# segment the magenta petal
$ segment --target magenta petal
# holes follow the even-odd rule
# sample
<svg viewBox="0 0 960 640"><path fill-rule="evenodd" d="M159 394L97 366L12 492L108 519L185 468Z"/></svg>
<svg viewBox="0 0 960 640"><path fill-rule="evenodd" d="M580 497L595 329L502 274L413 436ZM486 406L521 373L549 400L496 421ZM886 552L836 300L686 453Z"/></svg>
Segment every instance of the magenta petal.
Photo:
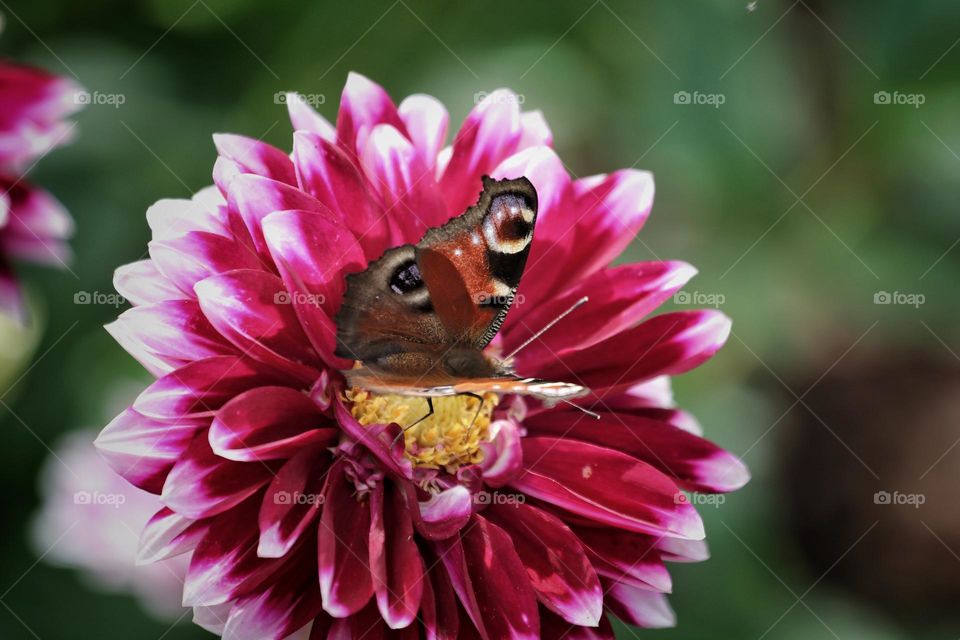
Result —
<svg viewBox="0 0 960 640"><path fill-rule="evenodd" d="M401 119L405 124L410 139L418 151L427 169L432 172L435 167L436 159L446 137L449 120L449 116L446 109L441 102L431 96L421 94L409 96L401 102L398 109Z"/></svg>
<svg viewBox="0 0 960 640"><path fill-rule="evenodd" d="M636 327L586 349L558 356L536 373L541 377L563 379L575 371L577 382L591 389L599 397L624 391L638 382L664 375L678 375L698 366L710 358L724 343L730 332L731 322L723 313L709 310L668 313L653 317Z"/></svg>
<svg viewBox="0 0 960 640"><path fill-rule="evenodd" d="M238 212L258 253L265 261L269 261L269 252L264 239L261 225L263 218L276 211L295 210L303 210L312 211L336 221L336 217L318 201L300 189L282 182L251 174L243 174L233 177L229 184L228 201L231 209Z"/></svg>
<svg viewBox="0 0 960 640"><path fill-rule="evenodd" d="M341 98L336 127L338 142L350 151L358 153L365 146L367 137L374 127L380 124L387 124L397 128L400 132L406 135L405 127L394 104L384 89L364 76L352 71L348 76Z"/></svg>
<svg viewBox="0 0 960 640"><path fill-rule="evenodd" d="M684 262L646 262L600 270L559 296L553 296L543 303L518 306L519 313L512 317L503 330L503 347L508 353L583 297L589 297L589 301L557 326L557 330L549 331L521 351L518 361L518 370L536 370L541 363L551 360L558 354L572 350L585 348L612 337L632 327L666 300L697 272L694 268Z"/></svg>
<svg viewBox="0 0 960 640"><path fill-rule="evenodd" d="M658 540L662 539L617 529L602 527L576 527L574 531L600 574L609 579L631 583L642 588L666 592L671 591L672 583L670 576L661 559L657 546Z"/></svg>
<svg viewBox="0 0 960 640"><path fill-rule="evenodd" d="M484 640L490 640L497 636L490 636L486 630L485 622L467 565L463 541L459 535L442 540L434 541L435 552L443 566L451 587L457 596L462 607L472 622L478 636ZM460 621L459 626L459 637L467 635L470 630L470 625Z"/></svg>
<svg viewBox="0 0 960 640"><path fill-rule="evenodd" d="M176 237L192 231L203 231L225 236L230 234L218 210L210 209L202 203L194 200L178 199L161 199L147 209L146 216L152 232L152 240L164 240Z"/></svg>
<svg viewBox="0 0 960 640"><path fill-rule="evenodd" d="M458 484L432 495L429 499L418 503L419 517L414 519L420 535L430 540L440 540L452 536L466 525L472 515L473 507L472 494L463 486Z"/></svg>
<svg viewBox="0 0 960 640"><path fill-rule="evenodd" d="M287 387L265 386L252 389L234 398L218 410L209 430L210 445L215 454L225 459L246 462L289 458L305 447L314 445L321 446L332 444L336 438L338 431L306 395Z"/></svg>
<svg viewBox="0 0 960 640"><path fill-rule="evenodd" d="M296 377L309 384L320 374L314 367L318 362L318 357L308 342L293 308L289 303L289 295L280 279L268 272L249 270L237 270L202 280L195 286L200 306L212 325L228 340L250 357Z"/></svg>
<svg viewBox="0 0 960 640"><path fill-rule="evenodd" d="M610 583L605 581L606 603L610 611L618 618L628 624L644 628L666 628L676 626L676 617L665 596L661 593L643 589L621 582Z"/></svg>
<svg viewBox="0 0 960 640"><path fill-rule="evenodd" d="M255 361L237 356L216 356L189 363L158 379L139 395L132 407L143 415L160 420L181 420L185 418L210 416L227 401L245 391L258 386L290 380L256 366Z"/></svg>
<svg viewBox="0 0 960 640"><path fill-rule="evenodd" d="M236 350L221 337L205 317L196 301L188 300L170 300L164 302L132 308L123 313L112 323L105 327L118 343L150 372L159 377L192 361L215 356L235 354Z"/></svg>
<svg viewBox="0 0 960 640"><path fill-rule="evenodd" d="M364 249L366 257L370 260L378 258L388 246L390 242L388 221L372 197L373 191L366 178L359 171L356 159L351 157L339 146L319 136L304 132L296 132L294 136L294 159L301 188L324 205L339 218L339 223L351 231Z"/></svg>
<svg viewBox="0 0 960 640"><path fill-rule="evenodd" d="M553 136L541 110L528 111L521 114L521 138L516 149L521 150L529 147L540 146L552 146Z"/></svg>
<svg viewBox="0 0 960 640"><path fill-rule="evenodd" d="M323 500L323 488L331 461L330 453L320 447L310 447L295 455L282 466L268 488L259 513L260 536L257 554L261 557L283 557L313 522L320 512Z"/></svg>
<svg viewBox="0 0 960 640"><path fill-rule="evenodd" d="M186 298L175 285L164 277L159 271L153 261L148 259L121 266L115 270L113 284L118 293L133 305L147 305L170 299Z"/></svg>
<svg viewBox="0 0 960 640"><path fill-rule="evenodd" d="M229 614L222 636L226 640L285 640L303 627L321 612L321 604L319 590L316 584L316 575L309 553L302 549L286 562L263 588L244 595L237 599Z"/></svg>
<svg viewBox="0 0 960 640"><path fill-rule="evenodd" d="M465 529L462 535L465 560L477 599L480 614L490 638L534 639L539 637L539 619L535 593L510 536L501 529L480 516L475 516L475 524Z"/></svg>
<svg viewBox="0 0 960 640"><path fill-rule="evenodd" d="M149 243L150 254L157 269L171 282L177 286L181 294L173 297L190 298L194 297L194 284L207 277L220 274L235 269L267 269L258 256L251 250L233 239L203 231L196 231L164 240L156 240Z"/></svg>
<svg viewBox="0 0 960 640"><path fill-rule="evenodd" d="M573 625L548 610L541 609L541 637L545 639L570 640L615 640L615 635L607 616L602 616L598 627L586 627Z"/></svg>
<svg viewBox="0 0 960 640"><path fill-rule="evenodd" d="M137 564L142 565L160 561L192 550L209 529L210 520L199 521L187 518L164 506L149 519L141 534L138 552Z"/></svg>
<svg viewBox="0 0 960 640"><path fill-rule="evenodd" d="M335 141L335 129L331 123L314 109L303 96L293 92L288 92L285 96L290 120L295 132L303 131L315 134L326 140Z"/></svg>
<svg viewBox="0 0 960 640"><path fill-rule="evenodd" d="M319 581L324 610L334 617L342 618L353 614L362 609L374 593L370 568L366 565L369 556L368 539L371 519L369 501L359 502L355 499L353 485L349 482L344 471L344 463L340 462L334 464L329 473L318 536L318 555Z"/></svg>
<svg viewBox="0 0 960 640"><path fill-rule="evenodd" d="M440 180L440 186L446 202L448 215L458 215L475 202L482 187L481 176L488 174L502 161L515 151L522 134L520 120L519 99L512 92L501 89L489 94L471 111L455 136L450 159Z"/></svg>
<svg viewBox="0 0 960 640"><path fill-rule="evenodd" d="M371 130L361 156L363 165L382 201L384 210L391 223L394 245L418 241L427 229L444 223L448 218L433 176L410 141L397 129L389 125L378 125Z"/></svg>
<svg viewBox="0 0 960 640"><path fill-rule="evenodd" d="M289 157L282 151L264 142L244 136L232 134L214 134L213 139L219 155L235 162L241 169L245 173L255 174L292 185L297 185L293 165Z"/></svg>
<svg viewBox="0 0 960 640"><path fill-rule="evenodd" d="M749 472L740 460L709 441L661 421L629 414L603 411L599 422L585 420L580 412L562 410L543 413L528 419L525 423L532 435L547 435L591 442L608 448L626 453L659 469L672 478L684 489L711 493L733 491L743 486L749 479Z"/></svg>
<svg viewBox="0 0 960 640"><path fill-rule="evenodd" d="M394 443L395 433L385 430L376 430L373 425L362 426L352 415L341 400L337 398L333 405L335 416L340 427L349 437L359 442L375 456L388 472L401 477L409 478L412 474L412 465L403 454L403 444L402 439ZM393 429L400 430L395 425Z"/></svg>
<svg viewBox="0 0 960 640"><path fill-rule="evenodd" d="M457 599L448 575L441 561L433 556L432 551L429 547L424 547L424 557L426 568L426 576L423 582L423 592L419 617L427 640L456 640L460 626Z"/></svg>
<svg viewBox="0 0 960 640"><path fill-rule="evenodd" d="M255 525L259 500L256 496L211 520L210 529L193 552L185 580L183 599L184 606L210 606L225 603L251 591L282 566L279 559L260 559L256 554L258 529Z"/></svg>
<svg viewBox="0 0 960 640"><path fill-rule="evenodd" d="M603 612L603 595L597 575L578 539L562 521L542 510L523 504L493 504L483 514L507 532L526 570L527 576L541 603L572 624L594 627L598 625Z"/></svg>
<svg viewBox="0 0 960 640"><path fill-rule="evenodd" d="M349 362L332 356L336 345L336 327L332 319L339 307L346 286L343 274L364 270L366 266L363 250L350 231L311 212L301 211L286 211L270 214L263 222L264 233L272 256L277 265L289 295L287 300L297 315L314 348L334 368L348 368Z"/></svg>
<svg viewBox="0 0 960 640"><path fill-rule="evenodd" d="M260 462L240 463L224 459L214 454L209 445L207 432L203 431L198 434L185 452L180 456L167 477L161 496L161 501L175 512L193 519L201 519L227 511L256 492L269 482L274 473L273 467Z"/></svg>
<svg viewBox="0 0 960 640"><path fill-rule="evenodd" d="M403 493L389 482L377 487L370 495L371 525L369 535L369 558L377 604L383 618L391 629L407 628L414 620L420 607L423 589L424 571L423 561L414 539L413 523Z"/></svg>
<svg viewBox="0 0 960 640"><path fill-rule="evenodd" d="M649 465L617 451L577 441L543 437L528 437L523 439L524 460L525 468L523 474L511 483L514 488L546 502L599 522L641 533L664 534L701 540L704 536L703 525L698 515L679 490L667 477Z"/></svg>
<svg viewBox="0 0 960 640"><path fill-rule="evenodd" d="M702 562L710 558L709 550L705 541L699 540L687 540L675 538L668 538L664 537L657 540L656 545L663 560L671 562L683 563Z"/></svg>
<svg viewBox="0 0 960 640"><path fill-rule="evenodd" d="M140 488L155 494L160 493L167 476L175 461L183 455L203 423L196 420L185 420L174 422L160 421L148 418L131 409L127 409L107 425L98 436L95 443L98 450L109 466L128 481Z"/></svg>
<svg viewBox="0 0 960 640"><path fill-rule="evenodd" d="M495 420L489 427L490 441L481 443L481 448L484 453L484 458L481 464L484 484L496 488L502 487L515 477L521 470L523 461L520 431L516 423L511 420Z"/></svg>

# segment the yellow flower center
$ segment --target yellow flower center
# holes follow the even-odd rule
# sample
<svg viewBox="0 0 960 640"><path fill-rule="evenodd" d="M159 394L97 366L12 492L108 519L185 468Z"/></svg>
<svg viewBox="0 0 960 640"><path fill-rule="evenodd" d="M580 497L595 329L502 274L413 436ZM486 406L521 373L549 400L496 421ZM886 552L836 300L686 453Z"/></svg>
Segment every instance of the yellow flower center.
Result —
<svg viewBox="0 0 960 640"><path fill-rule="evenodd" d="M362 425L395 423L404 428L405 454L417 467L442 468L453 474L460 466L478 463L484 458L479 445L487 440L492 411L500 400L493 392L485 394L482 401L465 395L433 398L434 414L420 421L429 411L426 398L384 394L376 394L357 387L345 391L346 399L352 403L351 413Z"/></svg>

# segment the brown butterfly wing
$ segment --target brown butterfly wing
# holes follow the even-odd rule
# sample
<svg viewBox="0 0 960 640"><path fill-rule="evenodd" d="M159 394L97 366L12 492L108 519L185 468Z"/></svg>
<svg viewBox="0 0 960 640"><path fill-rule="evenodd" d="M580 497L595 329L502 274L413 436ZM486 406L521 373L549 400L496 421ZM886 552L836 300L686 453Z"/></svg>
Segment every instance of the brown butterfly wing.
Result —
<svg viewBox="0 0 960 640"><path fill-rule="evenodd" d="M410 373L423 369L425 363L439 360L454 347L480 351L493 339L513 301L529 252L536 216L537 194L527 178L497 181L484 177L484 188L477 204L442 226L429 230L418 244L392 248L363 272L347 275L347 289L337 317L337 356L361 361L380 370Z"/></svg>
<svg viewBox="0 0 960 640"><path fill-rule="evenodd" d="M436 313L448 333L457 344L482 349L493 339L503 322L513 302L529 254L537 212L537 194L532 184L525 178L498 181L483 177L484 188L477 204L443 226L429 230L416 248L418 261Z"/></svg>

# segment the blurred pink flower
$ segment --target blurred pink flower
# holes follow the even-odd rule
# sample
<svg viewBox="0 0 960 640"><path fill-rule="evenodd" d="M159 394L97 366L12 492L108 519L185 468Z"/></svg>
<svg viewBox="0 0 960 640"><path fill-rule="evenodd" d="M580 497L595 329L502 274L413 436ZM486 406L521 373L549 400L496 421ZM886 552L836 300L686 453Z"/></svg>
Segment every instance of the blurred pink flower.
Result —
<svg viewBox="0 0 960 640"><path fill-rule="evenodd" d="M680 261L608 266L627 247L648 216L654 192L651 174L630 169L573 181L550 145L553 138L540 112L521 112L516 94L498 89L479 102L446 148L448 113L435 98L415 94L396 106L380 86L351 73L334 127L294 95L287 97L294 135L292 155L245 136L217 135L213 185L188 200L161 200L146 213L153 233L149 259L117 269L115 286L132 304L107 330L158 379L101 433L96 444L113 468L137 486L160 495L164 506L144 529L142 556L159 559L193 551L183 597L200 622L230 638L278 638L312 628L311 638L381 636L448 638L614 637L605 612L640 627L670 626L675 619L664 594L672 589L665 561L698 561L707 558L702 521L682 491L734 491L749 479L743 463L702 437L693 418L672 406L668 377L693 369L714 354L728 336L730 321L716 311L681 311L647 317L696 272ZM539 211L532 250L515 305L490 349L506 354L576 300L589 293L591 302L520 353L515 366L525 375L578 382L593 390L585 401L602 416L597 422L573 409L507 396L473 422L477 400L450 398L434 417L392 444L403 423L423 410L410 399L343 389L341 370L353 364L334 356L335 324L346 273L361 270L387 248L414 241L475 202L485 173L495 178L527 177L537 187ZM206 624L214 616L227 624Z"/></svg>
<svg viewBox="0 0 960 640"><path fill-rule="evenodd" d="M156 496L131 486L116 475L104 462L92 443L95 433L78 431L67 434L46 463L40 477L41 506L33 521L32 540L37 552L45 561L61 566L80 570L83 576L97 588L113 592L132 592L148 612L159 619L172 622L185 614L180 600L189 557L183 556L144 566L136 566L139 535L148 519L161 506Z"/></svg>
<svg viewBox="0 0 960 640"><path fill-rule="evenodd" d="M54 148L70 140L74 124L65 120L83 102L77 98L83 94L78 86L68 79L51 75L39 69L14 64L0 59L0 311L23 317L24 311L20 288L12 269L11 261L17 259L62 266L71 258L66 240L72 234L73 222L66 210L53 196L27 182L24 177L38 159Z"/></svg>

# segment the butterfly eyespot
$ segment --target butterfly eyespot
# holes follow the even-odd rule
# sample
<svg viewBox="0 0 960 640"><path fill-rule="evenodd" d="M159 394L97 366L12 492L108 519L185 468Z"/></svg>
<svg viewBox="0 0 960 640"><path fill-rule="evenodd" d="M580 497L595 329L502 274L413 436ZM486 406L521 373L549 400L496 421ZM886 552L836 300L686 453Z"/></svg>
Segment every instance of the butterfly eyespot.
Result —
<svg viewBox="0 0 960 640"><path fill-rule="evenodd" d="M503 253L517 253L527 247L532 236L534 219L534 213L526 198L519 194L509 193L499 195L492 199L488 215L483 225L483 232L489 249Z"/></svg>
<svg viewBox="0 0 960 640"><path fill-rule="evenodd" d="M410 261L398 266L390 280L389 287L396 293L402 295L415 291L423 287L423 281L419 267L415 261Z"/></svg>

